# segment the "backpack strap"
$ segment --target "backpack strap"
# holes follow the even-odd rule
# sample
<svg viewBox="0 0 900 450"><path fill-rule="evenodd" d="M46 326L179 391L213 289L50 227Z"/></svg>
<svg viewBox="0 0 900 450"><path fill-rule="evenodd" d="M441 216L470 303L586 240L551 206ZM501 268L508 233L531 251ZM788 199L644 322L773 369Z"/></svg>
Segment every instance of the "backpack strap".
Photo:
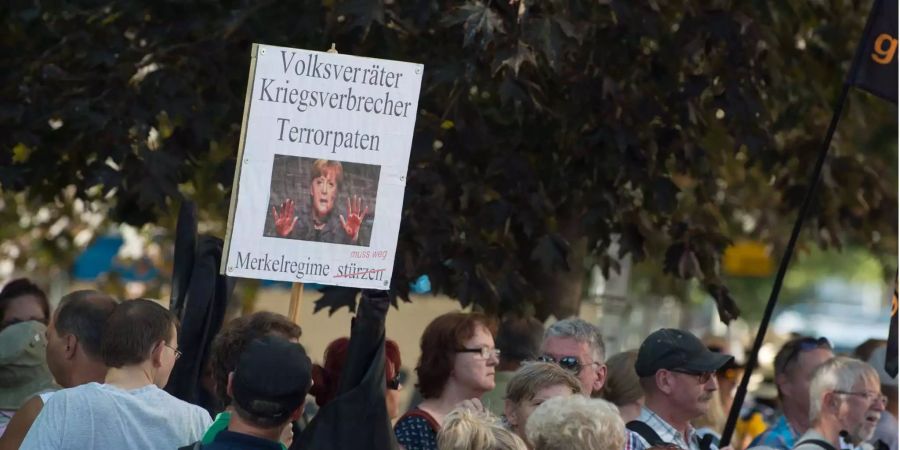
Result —
<svg viewBox="0 0 900 450"><path fill-rule="evenodd" d="M636 420L626 423L626 428L636 433L644 439L651 446L664 445L669 444L661 439L661 438L650 426L643 422Z"/></svg>
<svg viewBox="0 0 900 450"><path fill-rule="evenodd" d="M805 444L810 444L815 445L822 448L826 450L836 450L834 446L829 442L823 440L817 439L806 439L795 444L795 448L798 446Z"/></svg>

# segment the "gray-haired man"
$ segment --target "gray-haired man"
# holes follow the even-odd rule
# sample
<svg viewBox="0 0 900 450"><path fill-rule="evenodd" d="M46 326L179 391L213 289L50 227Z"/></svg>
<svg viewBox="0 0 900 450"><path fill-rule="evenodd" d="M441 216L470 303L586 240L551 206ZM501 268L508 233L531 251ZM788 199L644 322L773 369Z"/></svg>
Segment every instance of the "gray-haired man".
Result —
<svg viewBox="0 0 900 450"><path fill-rule="evenodd" d="M578 318L570 318L553 323L545 332L539 360L558 364L578 377L581 383L583 394L589 396L600 391L604 385L607 369L604 362L605 356L605 348L600 331L595 325Z"/></svg>

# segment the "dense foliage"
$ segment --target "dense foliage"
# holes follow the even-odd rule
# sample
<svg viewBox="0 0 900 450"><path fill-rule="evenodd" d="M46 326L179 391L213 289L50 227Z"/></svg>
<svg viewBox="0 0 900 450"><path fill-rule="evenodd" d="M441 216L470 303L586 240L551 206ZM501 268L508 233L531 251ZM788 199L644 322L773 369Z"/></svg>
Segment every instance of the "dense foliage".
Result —
<svg viewBox="0 0 900 450"><path fill-rule="evenodd" d="M723 249L732 240L744 236L770 244L780 256L838 92L868 12L869 2L839 0L831 2L566 0L464 1L415 0L281 1L248 0L88 1L77 2L8 0L0 8L4 21L0 42L4 55L0 183L5 194L24 191L31 206L59 199L66 186L75 186L74 197L111 205L111 219L137 225L171 221L179 198L196 199L204 217L220 230L228 209L251 42L324 50L334 41L342 53L420 62L426 64L393 286L403 294L410 281L427 272L434 288L491 312L523 310L543 316L571 314L581 297L584 268L594 264L615 271L617 255L655 261L674 277L699 279L718 304L721 318L726 321L738 314L719 269ZM892 258L897 250L896 108L866 94L854 92L837 135L802 245L838 246L849 240ZM621 255L607 252L616 241Z"/></svg>

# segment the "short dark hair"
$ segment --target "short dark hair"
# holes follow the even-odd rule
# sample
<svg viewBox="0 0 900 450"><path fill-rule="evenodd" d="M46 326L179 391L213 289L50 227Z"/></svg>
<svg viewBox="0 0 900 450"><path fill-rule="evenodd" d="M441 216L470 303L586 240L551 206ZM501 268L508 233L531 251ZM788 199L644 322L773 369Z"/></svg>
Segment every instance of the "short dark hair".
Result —
<svg viewBox="0 0 900 450"><path fill-rule="evenodd" d="M36 298L42 311L43 311L45 319L45 325L50 316L50 309L47 297L43 290L27 278L19 278L11 281L4 286L0 292L0 323L4 319L7 309L13 300L26 295L30 295Z"/></svg>
<svg viewBox="0 0 900 450"><path fill-rule="evenodd" d="M110 296L101 292L93 290L82 290L72 292L62 297L56 310L53 325L59 335L70 334L77 337L79 343L88 355L95 358L101 358L101 344L107 321L117 305L117 300Z"/></svg>
<svg viewBox="0 0 900 450"><path fill-rule="evenodd" d="M146 299L132 299L118 304L108 318L101 345L101 356L107 367L118 368L129 365L139 364L149 359L154 345L160 341L171 342L175 337L172 331L173 325L177 331L179 326L178 321L173 313L154 301Z"/></svg>
<svg viewBox="0 0 900 450"><path fill-rule="evenodd" d="M496 329L495 322L483 314L475 313L447 313L436 318L428 325L422 335L420 344L421 354L416 370L418 377L417 387L424 399L436 398L440 396L442 391L452 372L456 353L463 343L474 335L477 326L483 326L489 330L493 336Z"/></svg>
<svg viewBox="0 0 900 450"><path fill-rule="evenodd" d="M532 317L513 317L507 318L500 324L496 339L496 347L501 351L500 356L502 361L517 362L519 363L537 358L543 338L544 328L540 321Z"/></svg>
<svg viewBox="0 0 900 450"><path fill-rule="evenodd" d="M265 311L261 311L249 315L237 318L228 323L214 339L211 347L210 366L212 376L215 383L215 394L225 407L231 404L231 399L227 393L228 374L236 369L239 357L249 343L264 336L271 335L278 335L288 339L299 339L301 332L301 328L283 315Z"/></svg>

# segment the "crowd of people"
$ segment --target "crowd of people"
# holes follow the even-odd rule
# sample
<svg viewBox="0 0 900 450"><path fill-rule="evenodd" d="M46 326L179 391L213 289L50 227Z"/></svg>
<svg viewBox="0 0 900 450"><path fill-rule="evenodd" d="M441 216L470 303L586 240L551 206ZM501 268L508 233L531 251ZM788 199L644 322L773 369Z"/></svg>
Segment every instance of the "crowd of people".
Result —
<svg viewBox="0 0 900 450"><path fill-rule="evenodd" d="M780 414L757 415L756 404L745 404L743 436L729 446L720 446L723 417L733 402L732 391L741 368L724 349L681 329L660 329L647 336L638 348L607 357L600 328L579 318L562 319L546 328L533 318L509 317L499 323L483 314L456 312L434 318L420 338L421 356L415 365L417 402L403 413L399 400L402 361L398 345L386 337L384 322L390 301L384 291L364 291L348 336L329 343L321 362L315 365L301 344L301 328L281 314L258 312L229 321L214 338L205 371L198 381L212 399L203 407L178 399L164 390L179 356L179 319L156 301L141 299L120 301L98 291L76 291L61 297L52 311L47 296L27 279L10 282L0 292L0 449L264 449L547 450L578 449L607 450L727 450L738 448L821 450L897 450L897 382L884 371L885 343L868 341L851 356L837 356L827 338L797 336L782 346L774 359L774 377Z"/></svg>

